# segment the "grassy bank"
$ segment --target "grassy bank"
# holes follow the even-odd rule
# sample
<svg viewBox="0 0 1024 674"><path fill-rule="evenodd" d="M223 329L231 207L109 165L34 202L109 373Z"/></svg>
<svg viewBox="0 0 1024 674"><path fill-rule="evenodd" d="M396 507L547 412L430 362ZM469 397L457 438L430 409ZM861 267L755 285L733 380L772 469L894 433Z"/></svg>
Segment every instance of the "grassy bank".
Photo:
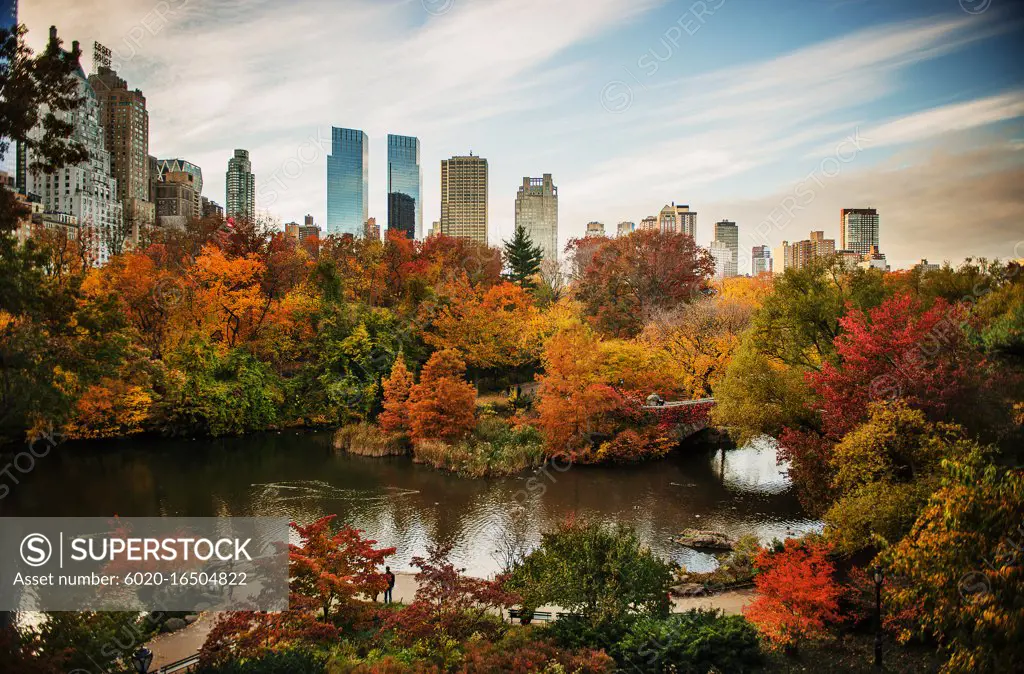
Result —
<svg viewBox="0 0 1024 674"><path fill-rule="evenodd" d="M416 461L440 469L471 477L482 477L512 475L544 463L543 439L538 431L529 425L515 429L502 419L495 417L482 417L472 434L464 440L453 443L436 440L422 440L413 445L413 456Z"/></svg>
<svg viewBox="0 0 1024 674"><path fill-rule="evenodd" d="M409 454L410 444L408 436L401 434L394 434L385 432L375 425L367 423L349 424L339 429L334 434L333 443L334 449L358 455L374 457L395 456L403 456Z"/></svg>

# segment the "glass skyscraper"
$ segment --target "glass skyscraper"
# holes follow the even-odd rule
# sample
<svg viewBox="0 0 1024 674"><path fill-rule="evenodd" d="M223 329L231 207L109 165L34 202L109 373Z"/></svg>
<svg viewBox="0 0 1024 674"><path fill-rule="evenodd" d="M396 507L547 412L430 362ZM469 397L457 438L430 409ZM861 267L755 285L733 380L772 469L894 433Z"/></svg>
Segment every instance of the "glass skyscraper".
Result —
<svg viewBox="0 0 1024 674"><path fill-rule="evenodd" d="M6 171L12 181L16 179L17 175L17 163L16 159L17 151L17 145L11 138L1 138L0 139L6 146L1 160L0 158L0 171ZM0 27L11 31L17 24L17 0L0 0Z"/></svg>
<svg viewBox="0 0 1024 674"><path fill-rule="evenodd" d="M879 216L877 210L872 208L843 208L841 212L841 246L843 250L852 251L860 255L871 254L872 247L879 248Z"/></svg>
<svg viewBox="0 0 1024 674"><path fill-rule="evenodd" d="M332 127L332 152L327 159L327 215L325 234L350 234L357 237L363 236L368 215L368 193L369 189L368 168L368 136L360 130Z"/></svg>
<svg viewBox="0 0 1024 674"><path fill-rule="evenodd" d="M420 141L415 137L388 134L388 229L397 229L406 233L409 238L423 239L422 213L422 174L420 160Z"/></svg>

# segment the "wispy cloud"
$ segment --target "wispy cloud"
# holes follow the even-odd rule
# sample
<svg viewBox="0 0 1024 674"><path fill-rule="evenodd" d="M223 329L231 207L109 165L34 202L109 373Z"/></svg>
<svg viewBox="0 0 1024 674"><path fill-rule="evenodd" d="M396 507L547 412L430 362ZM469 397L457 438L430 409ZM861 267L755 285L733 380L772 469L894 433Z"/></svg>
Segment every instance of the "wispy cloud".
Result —
<svg viewBox="0 0 1024 674"><path fill-rule="evenodd" d="M852 132L864 122L867 106L898 91L902 71L915 64L943 55L1002 30L998 25L971 17L916 21L870 28L808 46L768 60L731 67L659 84L655 80L627 113L632 116L636 139L627 152L599 164L576 187L588 199L601 199L615 183L624 191L650 197L651 206L671 193L684 200L690 197L680 193L787 158L801 147L805 152L814 145ZM914 124L936 126L968 111L980 123L983 108L989 115L1010 114L1013 102L969 104ZM882 143L908 130L873 127ZM834 142L818 158L834 151ZM682 104L678 92L686 92ZM874 140L870 131L862 134Z"/></svg>
<svg viewBox="0 0 1024 674"><path fill-rule="evenodd" d="M923 181L938 178L925 161L948 167L968 159L989 178L974 189L993 198L984 208L991 222L1008 223L1023 216L1019 201L1005 195L1006 176L1018 175L1023 155L990 136L984 157L969 143L951 160L929 148L981 137L993 124L1011 125L1024 114L1024 90L935 84L924 99L914 78L940 58L964 52L1021 27L996 9L974 16L952 9L945 16L886 23L883 1L872 24L780 51L774 46L741 50L750 56L744 63L694 72L688 56L717 45L707 42L720 25L728 36L738 7L727 1L699 30L650 76L635 62L616 63L614 53L641 54L679 12L664 0L436 0L427 12L421 0L239 0L37 0L22 7L36 47L54 22L67 39L98 40L113 48L130 85L144 89L151 113L151 152L185 157L203 166L206 194L223 199L223 172L233 147L251 150L259 187L279 181L272 212L285 218L325 213L325 139L330 125L364 128L371 136L371 214L385 220L383 135L389 132L419 135L424 142L424 216L428 223L438 216L438 160L453 153L500 147L491 157L491 241L511 232L515 188L521 175L552 171L560 188L561 239L576 235L588 220L638 220L672 199L691 202L701 212L698 238L706 244L716 217L731 217L748 229L764 218L776 199L834 151L838 140L857 132L868 148L831 183L827 192L794 228L834 228L836 205L885 204L883 241L897 256L912 255L905 236L917 231L910 221L935 196ZM617 79L633 87L630 108L611 115L599 106L600 86ZM928 212L937 231L953 234L957 211ZM282 170L311 139L321 151L282 177ZM828 28L847 0L822 8ZM897 187L915 185L907 200L916 211L900 202ZM630 25L647 21L639 38L627 43ZM1005 224L991 225L992 240L1005 238ZM936 257L956 248L936 242ZM962 186L948 190L965 197Z"/></svg>

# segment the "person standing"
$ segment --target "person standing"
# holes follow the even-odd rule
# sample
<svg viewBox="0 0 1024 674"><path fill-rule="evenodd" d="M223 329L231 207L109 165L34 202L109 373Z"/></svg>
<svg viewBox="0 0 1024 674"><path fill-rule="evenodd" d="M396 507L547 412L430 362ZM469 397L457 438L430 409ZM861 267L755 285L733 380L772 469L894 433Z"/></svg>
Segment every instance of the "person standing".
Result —
<svg viewBox="0 0 1024 674"><path fill-rule="evenodd" d="M387 582L387 588L384 593L384 603L388 604L392 602L392 595L396 580L395 574L391 572L390 567L386 565L385 570L385 578Z"/></svg>

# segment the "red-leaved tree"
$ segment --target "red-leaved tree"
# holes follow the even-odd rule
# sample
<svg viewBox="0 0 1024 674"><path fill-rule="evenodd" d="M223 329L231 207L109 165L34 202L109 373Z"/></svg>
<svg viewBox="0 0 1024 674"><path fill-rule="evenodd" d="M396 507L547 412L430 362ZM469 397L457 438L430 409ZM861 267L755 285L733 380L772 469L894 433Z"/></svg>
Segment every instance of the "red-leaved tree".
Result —
<svg viewBox="0 0 1024 674"><path fill-rule="evenodd" d="M678 233L664 233L652 230L634 232L628 236L609 239L570 241L569 248L588 258L584 263L576 263L582 268L576 284L576 294L594 323L605 333L622 337L635 336L656 312L676 308L680 303L689 302L705 290L714 271L714 261L709 252L696 244L691 235Z"/></svg>
<svg viewBox="0 0 1024 674"><path fill-rule="evenodd" d="M759 572L755 579L758 594L753 603L744 610L744 614L766 638L772 648L795 648L801 641L818 639L824 636L829 626L840 622L839 603L845 591L834 578L835 568L827 556L829 551L826 545L787 539L781 553L768 549L762 550L755 559L755 565Z"/></svg>
<svg viewBox="0 0 1024 674"><path fill-rule="evenodd" d="M902 294L888 299L870 311L852 310L840 320L841 334L834 340L837 356L836 362L824 362L820 372L808 373L807 381L817 396L821 422L820 430L786 428L780 436L780 457L791 462L791 476L800 489L805 506L817 513L830 505L833 471L829 462L833 448L846 434L867 420L869 403L902 399L912 408L922 410L931 421L954 421L972 428L979 419L978 401L989 396L993 389L993 380L983 356L967 342L962 328L963 310L940 299L925 310L913 296ZM985 413L999 413L1000 406L993 403Z"/></svg>
<svg viewBox="0 0 1024 674"><path fill-rule="evenodd" d="M502 589L501 579L485 580L464 576L464 569L456 568L450 560L451 545L432 544L428 549L426 558L414 557L411 564L419 570L415 577L418 585L414 601L404 609L391 617L388 626L402 643L412 645L418 641L435 639L441 637L463 640L475 633L496 636L500 624L491 613L495 609L502 609L519 603L519 597Z"/></svg>
<svg viewBox="0 0 1024 674"><path fill-rule="evenodd" d="M292 609L321 611L323 621L354 623L363 617L356 596L368 597L384 591L388 582L379 570L387 556L394 554L395 548L375 548L376 541L363 539L361 531L346 526L333 534L330 526L337 515L327 515L305 527L293 522L289 524L300 537L300 545L289 544L290 580L290 605Z"/></svg>

